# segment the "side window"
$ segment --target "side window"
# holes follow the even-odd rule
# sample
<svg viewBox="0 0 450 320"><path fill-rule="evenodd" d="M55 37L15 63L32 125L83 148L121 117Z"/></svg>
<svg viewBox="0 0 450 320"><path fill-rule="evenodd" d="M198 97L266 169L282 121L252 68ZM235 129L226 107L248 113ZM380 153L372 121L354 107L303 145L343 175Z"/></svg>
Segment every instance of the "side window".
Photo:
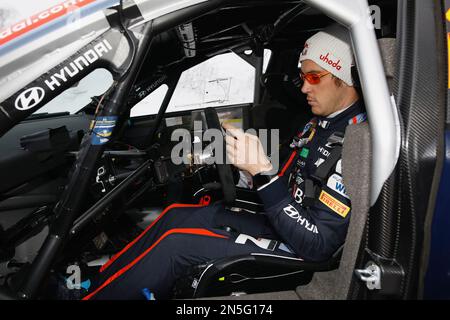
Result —
<svg viewBox="0 0 450 320"><path fill-rule="evenodd" d="M91 100L92 97L101 95L106 92L113 82L112 74L108 70L101 68L103 69L96 69L76 84L59 95L33 114L47 113L68 112L73 115L87 105Z"/></svg>

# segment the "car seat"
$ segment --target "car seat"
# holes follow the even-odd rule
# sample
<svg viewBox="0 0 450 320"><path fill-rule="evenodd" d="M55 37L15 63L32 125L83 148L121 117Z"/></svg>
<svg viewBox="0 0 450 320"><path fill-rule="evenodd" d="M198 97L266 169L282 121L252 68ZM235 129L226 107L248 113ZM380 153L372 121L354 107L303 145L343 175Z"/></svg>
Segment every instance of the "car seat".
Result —
<svg viewBox="0 0 450 320"><path fill-rule="evenodd" d="M245 293L265 292L272 291L275 296L278 291L290 290L288 295L292 298L301 299L346 299L349 288L369 210L370 162L371 157L370 134L368 123L347 126L343 148L343 179L352 203L352 212L346 242L328 261L320 262L307 262L302 260L269 255L257 254L229 257L216 260L204 265L197 266L187 275L178 281L175 286L174 293L175 298L193 298L219 296L239 295ZM258 294L250 294L251 298L258 299ZM262 294L263 299L271 299L267 294Z"/></svg>

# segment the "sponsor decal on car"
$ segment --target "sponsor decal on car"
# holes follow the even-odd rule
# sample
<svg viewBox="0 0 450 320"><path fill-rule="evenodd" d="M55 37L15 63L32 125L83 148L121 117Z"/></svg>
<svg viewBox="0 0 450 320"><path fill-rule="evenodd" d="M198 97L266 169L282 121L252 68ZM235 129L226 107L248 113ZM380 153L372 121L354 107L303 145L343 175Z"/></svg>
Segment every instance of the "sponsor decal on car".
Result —
<svg viewBox="0 0 450 320"><path fill-rule="evenodd" d="M35 86L31 88L27 88L15 98L15 108L20 111L26 111L39 105L44 99L46 95L46 89L48 94L51 93L47 90L54 91L73 78L82 71L90 66L104 56L104 55L113 50L113 46L105 39L94 45L83 53L77 56L68 63L62 66L59 71L52 74L47 79L43 78L41 86Z"/></svg>
<svg viewBox="0 0 450 320"><path fill-rule="evenodd" d="M333 211L339 215L344 218L346 217L350 210L350 207L341 202L332 196L328 193L324 191L322 191L320 195L319 200L325 205Z"/></svg>
<svg viewBox="0 0 450 320"><path fill-rule="evenodd" d="M37 105L44 99L45 95L45 90L40 87L34 87L27 89L18 96L15 101L15 108L21 111L29 110Z"/></svg>
<svg viewBox="0 0 450 320"><path fill-rule="evenodd" d="M0 30L0 45L2 45L13 40L18 37L54 20L65 15L83 7L96 1L97 0L69 0L61 3L30 17L19 22L5 29Z"/></svg>
<svg viewBox="0 0 450 320"><path fill-rule="evenodd" d="M106 116L104 117L100 117L100 118L96 120L94 128L92 130L93 133L92 138L92 145L100 145L104 144L108 142L111 136L117 120L117 116Z"/></svg>

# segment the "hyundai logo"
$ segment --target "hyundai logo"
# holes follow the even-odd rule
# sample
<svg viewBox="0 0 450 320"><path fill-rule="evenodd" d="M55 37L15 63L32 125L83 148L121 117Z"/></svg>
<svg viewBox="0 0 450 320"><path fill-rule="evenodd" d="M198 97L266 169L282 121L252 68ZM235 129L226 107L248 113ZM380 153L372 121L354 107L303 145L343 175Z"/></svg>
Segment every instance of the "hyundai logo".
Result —
<svg viewBox="0 0 450 320"><path fill-rule="evenodd" d="M283 209L286 214L290 217L296 220L298 220L300 218L300 214L299 213L296 209L296 208L291 205L289 205Z"/></svg>
<svg viewBox="0 0 450 320"><path fill-rule="evenodd" d="M44 99L45 93L44 89L43 89L39 87L34 87L26 90L20 94L17 98L15 102L15 105L16 109L23 111L30 109L36 106L37 105Z"/></svg>

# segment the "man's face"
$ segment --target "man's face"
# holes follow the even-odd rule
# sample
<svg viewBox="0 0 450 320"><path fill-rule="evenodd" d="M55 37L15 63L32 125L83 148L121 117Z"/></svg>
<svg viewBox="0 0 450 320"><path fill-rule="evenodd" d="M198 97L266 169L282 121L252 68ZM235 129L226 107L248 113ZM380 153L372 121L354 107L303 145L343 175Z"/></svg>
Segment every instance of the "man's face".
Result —
<svg viewBox="0 0 450 320"><path fill-rule="evenodd" d="M326 75L321 77L319 84L310 84L305 78L305 80L300 90L307 95L307 100L312 109L312 113L318 116L327 116L339 110L344 97L344 88L345 84L339 87L331 73ZM326 73L326 70L321 67L311 60L304 60L301 65L301 70L304 74L313 73Z"/></svg>

